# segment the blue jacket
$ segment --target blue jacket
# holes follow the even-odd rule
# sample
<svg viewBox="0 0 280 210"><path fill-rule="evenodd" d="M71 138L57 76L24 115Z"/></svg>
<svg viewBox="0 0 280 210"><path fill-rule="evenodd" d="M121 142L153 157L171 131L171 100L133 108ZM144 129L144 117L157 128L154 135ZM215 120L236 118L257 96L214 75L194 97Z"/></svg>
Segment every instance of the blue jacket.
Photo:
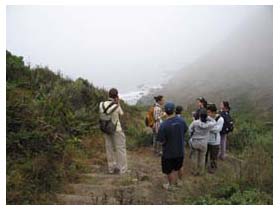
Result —
<svg viewBox="0 0 280 210"><path fill-rule="evenodd" d="M176 158L180 157L184 157L185 134L187 130L187 126L185 121L180 117L176 116L169 118L163 122L160 126L158 135L157 136L157 140L161 142L163 146L163 158L168 159Z"/></svg>

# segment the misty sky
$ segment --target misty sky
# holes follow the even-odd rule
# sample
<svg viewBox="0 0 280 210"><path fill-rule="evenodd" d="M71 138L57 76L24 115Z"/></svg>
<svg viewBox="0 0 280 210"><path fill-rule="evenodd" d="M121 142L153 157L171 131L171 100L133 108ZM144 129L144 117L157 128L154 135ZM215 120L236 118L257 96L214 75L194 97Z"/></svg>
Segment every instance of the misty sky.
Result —
<svg viewBox="0 0 280 210"><path fill-rule="evenodd" d="M33 65L37 64L50 67L54 71L60 70L64 74L73 79L80 77L87 79L96 86L103 87L117 87L123 93L135 90L137 85L144 84L159 85L167 75L173 74L205 53L222 41L226 39L237 26L249 16L257 13L263 6L195 6L159 7L114 7L54 6L7 6L7 49L14 54L24 56L26 61Z"/></svg>

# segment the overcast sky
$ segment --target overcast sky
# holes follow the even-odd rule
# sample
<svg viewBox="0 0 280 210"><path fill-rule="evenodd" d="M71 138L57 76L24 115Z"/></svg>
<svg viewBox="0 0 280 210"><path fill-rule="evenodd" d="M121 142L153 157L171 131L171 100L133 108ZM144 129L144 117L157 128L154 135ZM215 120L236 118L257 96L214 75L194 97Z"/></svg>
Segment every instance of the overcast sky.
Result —
<svg viewBox="0 0 280 210"><path fill-rule="evenodd" d="M137 85L144 84L157 85L162 82L163 76L174 73L204 54L223 40L243 21L249 16L257 13L261 6L200 6L154 7L120 7L44 6L7 6L7 49L13 53L25 57L25 61L29 62L33 65L37 64L50 67L54 71L60 70L64 74L73 79L80 77L87 79L96 86L103 87L118 87L123 94L136 89Z"/></svg>

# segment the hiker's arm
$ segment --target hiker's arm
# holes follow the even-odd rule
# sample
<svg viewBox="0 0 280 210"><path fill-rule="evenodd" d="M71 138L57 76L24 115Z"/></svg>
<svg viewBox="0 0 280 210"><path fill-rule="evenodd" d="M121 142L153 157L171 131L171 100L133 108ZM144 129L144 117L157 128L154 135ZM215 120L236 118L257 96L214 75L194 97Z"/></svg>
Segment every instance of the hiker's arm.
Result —
<svg viewBox="0 0 280 210"><path fill-rule="evenodd" d="M192 122L189 127L189 133L190 135L194 132L193 131L194 122Z"/></svg>
<svg viewBox="0 0 280 210"><path fill-rule="evenodd" d="M118 113L121 115L125 114L124 113L119 103Z"/></svg>
<svg viewBox="0 0 280 210"><path fill-rule="evenodd" d="M215 120L211 119L210 120L208 123L208 127L212 130L214 127L215 125L216 127L217 123Z"/></svg>
<svg viewBox="0 0 280 210"><path fill-rule="evenodd" d="M211 129L211 132L216 133L218 133L222 130L224 121L223 118L220 118L217 122L215 126Z"/></svg>
<svg viewBox="0 0 280 210"><path fill-rule="evenodd" d="M117 113L120 115L123 115L124 113L121 107L120 99L117 97L115 100L116 103L118 107L117 109Z"/></svg>

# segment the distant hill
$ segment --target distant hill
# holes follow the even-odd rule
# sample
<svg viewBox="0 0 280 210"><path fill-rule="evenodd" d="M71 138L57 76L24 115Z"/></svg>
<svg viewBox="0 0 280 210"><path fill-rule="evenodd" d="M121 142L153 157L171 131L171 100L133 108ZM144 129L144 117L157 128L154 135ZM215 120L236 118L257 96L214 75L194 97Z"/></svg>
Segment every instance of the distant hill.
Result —
<svg viewBox="0 0 280 210"><path fill-rule="evenodd" d="M229 100L235 109L248 108L250 104L259 111L272 111L273 83L273 36L272 13L271 9L266 8L239 25L239 27L225 40L213 49L190 65L185 67L184 69L176 73L162 89L147 96L140 99L138 104L146 104L152 102L152 95L161 94L165 96L167 100L172 100L177 103L186 106L194 103L197 96L203 96L209 101L219 103L222 99Z"/></svg>

